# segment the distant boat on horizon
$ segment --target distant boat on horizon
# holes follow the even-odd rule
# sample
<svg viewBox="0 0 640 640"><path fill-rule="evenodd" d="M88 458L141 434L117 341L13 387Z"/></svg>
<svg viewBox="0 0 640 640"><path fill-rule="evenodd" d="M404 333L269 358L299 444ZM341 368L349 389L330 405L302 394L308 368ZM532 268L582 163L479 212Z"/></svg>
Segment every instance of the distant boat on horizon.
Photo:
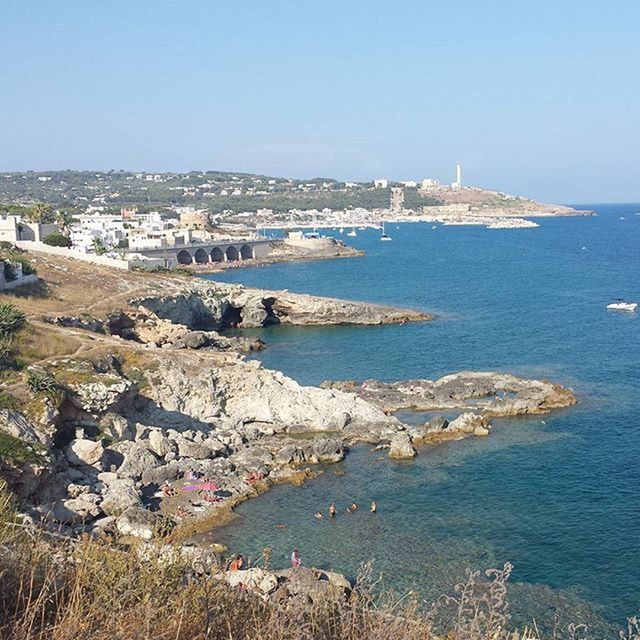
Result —
<svg viewBox="0 0 640 640"><path fill-rule="evenodd" d="M382 228L382 233L380 239L382 241L390 241L393 239L385 232L384 223L383 221L382 225L381 230Z"/></svg>

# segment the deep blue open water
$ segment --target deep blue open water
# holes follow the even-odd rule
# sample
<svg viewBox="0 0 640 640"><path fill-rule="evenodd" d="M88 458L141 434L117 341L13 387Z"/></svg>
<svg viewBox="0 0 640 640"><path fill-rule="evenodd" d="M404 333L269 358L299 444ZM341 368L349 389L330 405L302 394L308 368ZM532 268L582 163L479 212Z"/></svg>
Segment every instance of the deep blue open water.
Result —
<svg viewBox="0 0 640 640"><path fill-rule="evenodd" d="M496 421L491 436L422 448L414 462L393 462L363 446L354 448L344 463L327 467L321 476L303 487L278 486L261 498L240 505L236 522L220 532L226 543L255 557L267 546L273 548L273 564L285 566L292 548L297 545L305 563L355 574L360 563L373 558L387 585L400 590L416 589L429 601L461 579L466 568L485 569L510 561L515 564L513 598L516 620L548 620L557 608L567 619L586 619L602 630L602 619L618 624L640 609L640 315L608 312L605 305L616 296L640 302L640 214L640 204L628 205L590 205L599 216L541 220L539 229L494 230L472 227L437 227L423 223L387 226L394 242L380 243L378 231L366 230L347 240L368 254L363 258L287 264L215 274L215 279L429 310L439 315L435 322L399 326L307 328L277 327L260 330L268 348L258 356L265 366L281 370L303 384L317 384L326 379L377 379L431 378L463 369L498 370L553 379L576 390L578 406L549 416ZM313 513L334 499L341 513L335 521L315 521ZM375 498L380 512L371 517L365 508L347 516L343 511L352 500L365 505Z"/></svg>

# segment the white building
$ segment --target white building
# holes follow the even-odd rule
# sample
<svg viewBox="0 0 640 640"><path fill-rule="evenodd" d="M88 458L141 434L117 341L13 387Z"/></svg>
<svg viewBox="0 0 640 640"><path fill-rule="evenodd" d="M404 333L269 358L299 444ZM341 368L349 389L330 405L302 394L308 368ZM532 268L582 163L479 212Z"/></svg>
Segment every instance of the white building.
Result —
<svg viewBox="0 0 640 640"><path fill-rule="evenodd" d="M386 179L377 179L375 180L374 181L374 186L375 188L379 188L386 189L388 186L388 180Z"/></svg>
<svg viewBox="0 0 640 640"><path fill-rule="evenodd" d="M4 217L0 217L0 241L8 242L14 244L18 241L31 241L42 242L43 238L52 233L60 231L59 226L53 223L45 224L23 220L20 215L8 215Z"/></svg>
<svg viewBox="0 0 640 640"><path fill-rule="evenodd" d="M413 188L417 187L417 182L415 181L410 181L404 181L400 183L405 187Z"/></svg>
<svg viewBox="0 0 640 640"><path fill-rule="evenodd" d="M105 248L109 248L116 247L119 242L126 239L127 235L121 214L113 215L101 215L83 214L76 217L74 224L70 228L71 232L70 236L74 249L86 253L94 252L94 238L98 238Z"/></svg>
<svg viewBox="0 0 640 640"><path fill-rule="evenodd" d="M430 189L435 188L439 186L439 181L436 179L430 178L426 178L421 181L421 188L424 189Z"/></svg>

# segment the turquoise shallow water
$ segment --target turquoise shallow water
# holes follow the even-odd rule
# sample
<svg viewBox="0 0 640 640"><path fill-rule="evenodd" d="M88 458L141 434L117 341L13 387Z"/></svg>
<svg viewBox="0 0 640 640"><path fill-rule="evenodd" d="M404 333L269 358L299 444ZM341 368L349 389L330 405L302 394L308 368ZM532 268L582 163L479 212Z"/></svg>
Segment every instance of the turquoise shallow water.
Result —
<svg viewBox="0 0 640 640"><path fill-rule="evenodd" d="M579 397L579 406L550 416L497 421L490 437L423 448L413 463L394 463L367 447L356 447L342 465L327 467L323 475L301 488L282 486L238 508L239 519L220 533L228 544L256 557L265 546L273 547L273 564L285 565L293 545L300 549L304 562L355 574L360 563L373 558L387 585L402 590L414 587L428 600L449 589L467 568L484 569L510 561L515 564L513 596L517 619L548 619L555 608L572 610L569 618L597 616L617 624L640 609L640 317L606 312L605 306L614 296L640 301L640 205L592 205L601 215L593 217L541 220L538 230L500 230L408 224L389 226L392 243L380 243L377 231L360 231L352 243L368 252L365 258L278 265L230 272L214 278L251 285L364 300L428 310L440 315L436 322L385 327L271 328L260 331L268 346L258 357L266 366L279 369L304 384L316 384L327 378L342 379L433 377L461 369L500 370L550 378L572 387ZM380 512L374 517L364 511L316 522L312 513L334 499L342 512L352 500L365 505L375 497ZM287 529L275 528L280 521L289 524Z"/></svg>

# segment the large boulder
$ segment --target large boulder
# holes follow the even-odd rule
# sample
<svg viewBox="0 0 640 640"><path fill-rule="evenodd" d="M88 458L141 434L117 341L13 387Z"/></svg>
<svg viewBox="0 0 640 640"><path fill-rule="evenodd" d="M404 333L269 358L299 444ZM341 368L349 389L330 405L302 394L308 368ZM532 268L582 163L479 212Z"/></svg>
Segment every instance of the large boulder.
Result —
<svg viewBox="0 0 640 640"><path fill-rule="evenodd" d="M139 494L135 487L135 483L133 479L129 478L118 478L111 481L103 493L103 500L100 506L106 515L111 516L118 516L131 507L141 507L142 505Z"/></svg>
<svg viewBox="0 0 640 640"><path fill-rule="evenodd" d="M249 473L254 472L267 474L274 461L274 455L263 447L257 446L249 446L236 451L231 457L231 461L234 466L242 469Z"/></svg>
<svg viewBox="0 0 640 640"><path fill-rule="evenodd" d="M107 450L108 459L117 467L119 477L128 477L136 479L140 479L143 474L159 466L160 462L155 454L138 442L125 441L117 443Z"/></svg>
<svg viewBox="0 0 640 640"><path fill-rule="evenodd" d="M443 434L446 434L446 430L450 422L442 415L439 415L432 418L429 422L419 425L414 425L409 428L409 433L414 443L420 443Z"/></svg>
<svg viewBox="0 0 640 640"><path fill-rule="evenodd" d="M343 442L336 438L315 439L305 450L305 456L307 461L311 463L317 463L321 462L332 463L338 462L344 459L345 455L345 448Z"/></svg>
<svg viewBox="0 0 640 640"><path fill-rule="evenodd" d="M116 527L121 534L137 537L146 540L151 540L156 533L158 528L161 524L162 518L140 507L132 506L119 516L116 522Z"/></svg>
<svg viewBox="0 0 640 640"><path fill-rule="evenodd" d="M290 595L315 604L324 603L328 601L345 598L351 591L351 583L339 574L302 567L278 571L275 575L286 580L284 587Z"/></svg>
<svg viewBox="0 0 640 640"><path fill-rule="evenodd" d="M154 429L149 432L147 445L149 449L158 456L163 458L165 456L170 453L175 453L178 451L178 447L176 443L168 438L160 429Z"/></svg>
<svg viewBox="0 0 640 640"><path fill-rule="evenodd" d="M101 461L104 453L104 447L100 441L94 441L86 439L74 439L65 449L65 455L69 463L76 466L85 465L96 465Z"/></svg>
<svg viewBox="0 0 640 640"><path fill-rule="evenodd" d="M160 485L166 481L170 482L178 478L184 471L179 461L173 460L168 463L150 470L144 471L141 478L143 485L153 484Z"/></svg>
<svg viewBox="0 0 640 640"><path fill-rule="evenodd" d="M292 444L283 447L275 454L275 463L282 465L295 465L304 463L306 458L303 450L296 445Z"/></svg>
<svg viewBox="0 0 640 640"><path fill-rule="evenodd" d="M0 430L14 437L31 444L47 444L47 440L46 436L38 431L32 423L25 418L22 414L12 410L6 409L0 409Z"/></svg>
<svg viewBox="0 0 640 640"><path fill-rule="evenodd" d="M133 440L133 431L127 419L116 413L108 412L101 418L100 423L101 428L104 433L117 441L128 440Z"/></svg>
<svg viewBox="0 0 640 640"><path fill-rule="evenodd" d="M407 432L400 432L393 437L390 444L389 453L389 458L400 459L410 459L416 456L416 451L412 444L411 438Z"/></svg>
<svg viewBox="0 0 640 640"><path fill-rule="evenodd" d="M98 504L100 498L95 494L87 494L85 493L76 498L59 501L52 505L51 514L54 519L58 522L64 524L74 525L87 522L94 519L103 512Z"/></svg>
<svg viewBox="0 0 640 640"><path fill-rule="evenodd" d="M199 460L204 460L214 458L219 454L219 450L216 450L208 444L190 441L184 438L180 438L177 442L179 456Z"/></svg>
<svg viewBox="0 0 640 640"><path fill-rule="evenodd" d="M278 580L275 574L259 568L251 568L246 570L236 571L228 571L223 574L224 580L232 587L236 587L241 584L248 590L257 593L261 595L266 596L274 592L278 586Z"/></svg>
<svg viewBox="0 0 640 640"><path fill-rule="evenodd" d="M180 338L174 341L173 345L175 348L198 349L208 346L210 343L210 339L206 332L200 331L189 331Z"/></svg>
<svg viewBox="0 0 640 640"><path fill-rule="evenodd" d="M465 412L449 423L446 429L447 433L455 434L484 436L489 434L489 419L479 414L469 412Z"/></svg>

